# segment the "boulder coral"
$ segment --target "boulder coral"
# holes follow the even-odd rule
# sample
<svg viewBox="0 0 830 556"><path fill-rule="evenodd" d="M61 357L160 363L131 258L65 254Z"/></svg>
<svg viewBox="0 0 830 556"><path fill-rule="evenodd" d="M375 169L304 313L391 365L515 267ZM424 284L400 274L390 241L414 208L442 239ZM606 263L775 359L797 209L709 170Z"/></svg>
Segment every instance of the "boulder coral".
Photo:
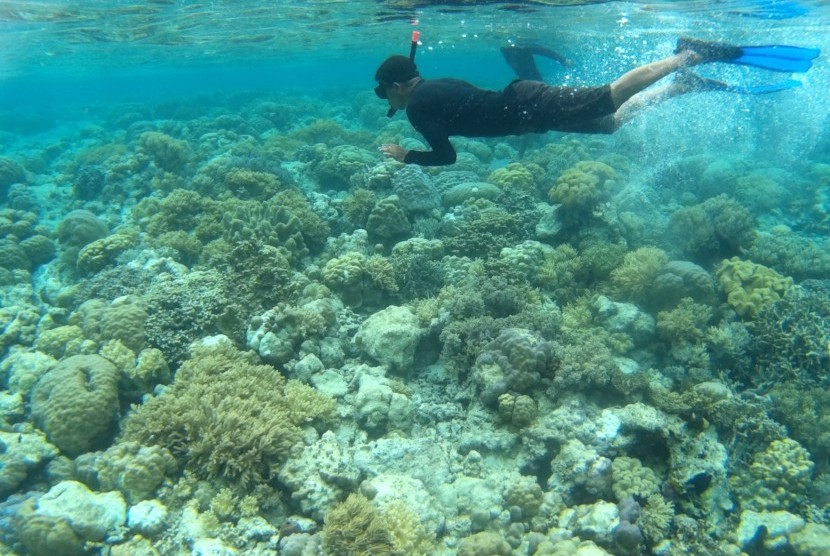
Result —
<svg viewBox="0 0 830 556"><path fill-rule="evenodd" d="M791 278L782 276L770 268L748 261L734 257L722 262L717 268L716 273L721 289L727 295L727 302L741 318L750 319L756 317L761 310L779 300L793 288L793 282Z"/></svg>
<svg viewBox="0 0 830 556"><path fill-rule="evenodd" d="M56 233L58 240L62 247L79 249L98 239L105 237L108 233L108 229L105 223L100 220L92 213L86 210L73 210L62 219L57 228Z"/></svg>
<svg viewBox="0 0 830 556"><path fill-rule="evenodd" d="M103 453L85 454L76 459L75 465L77 473L89 487L105 492L117 490L121 492L128 503L134 504L151 497L167 477L172 475L177 469L176 460L168 450L157 446L147 447L134 442L126 442L113 445Z"/></svg>
<svg viewBox="0 0 830 556"><path fill-rule="evenodd" d="M408 307L390 306L373 314L362 324L354 338L355 345L366 355L395 372L405 374L410 371L414 362L415 353L423 333L418 319Z"/></svg>
<svg viewBox="0 0 830 556"><path fill-rule="evenodd" d="M367 230L372 234L384 241L388 241L402 236L409 232L411 225L402 206L399 198L394 194L377 202L369 214L367 221Z"/></svg>
<svg viewBox="0 0 830 556"><path fill-rule="evenodd" d="M681 208L670 216L668 231L669 241L680 249L682 253L697 262L708 262L712 259L737 255L741 250L749 248L755 240L756 235L754 219L747 209L726 195L719 195L696 205Z"/></svg>
<svg viewBox="0 0 830 556"><path fill-rule="evenodd" d="M538 388L543 375L553 364L552 350L550 344L530 331L516 328L506 328L496 338L487 344L477 358L472 371L472 376L482 401L488 405L495 405L504 393L528 394Z"/></svg>
<svg viewBox="0 0 830 556"><path fill-rule="evenodd" d="M32 415L38 427L46 433L49 440L69 456L77 456L108 442L114 431L119 412L118 390L119 370L111 363L98 355L76 355L63 360L41 377L32 392L31 403Z"/></svg>

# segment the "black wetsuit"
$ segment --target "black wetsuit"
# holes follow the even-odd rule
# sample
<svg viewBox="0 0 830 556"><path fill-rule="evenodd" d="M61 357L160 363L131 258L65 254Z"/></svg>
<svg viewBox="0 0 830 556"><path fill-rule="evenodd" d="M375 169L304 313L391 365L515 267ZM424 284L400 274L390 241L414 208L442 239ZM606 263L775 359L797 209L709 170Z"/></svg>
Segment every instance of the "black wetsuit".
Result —
<svg viewBox="0 0 830 556"><path fill-rule="evenodd" d="M464 81L453 79L421 80L415 87L406 108L407 116L414 128L423 135L432 151L408 151L404 161L425 166L447 165L456 162L456 153L449 140L449 136L482 137L493 137L555 130L594 133L613 133L613 118L609 117L616 109L611 99L609 86L586 88L552 87L536 81L515 80L502 91L491 91L478 88Z"/></svg>

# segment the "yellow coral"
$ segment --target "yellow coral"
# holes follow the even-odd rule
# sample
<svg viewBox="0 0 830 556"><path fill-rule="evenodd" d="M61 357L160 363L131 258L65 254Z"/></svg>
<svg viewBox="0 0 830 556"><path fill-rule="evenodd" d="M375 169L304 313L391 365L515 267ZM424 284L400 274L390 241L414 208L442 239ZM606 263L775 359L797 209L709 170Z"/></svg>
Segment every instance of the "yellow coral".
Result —
<svg viewBox="0 0 830 556"><path fill-rule="evenodd" d="M536 187L534 177L528 169L523 164L517 163L511 163L504 167L497 169L490 174L487 181L497 186L506 193L510 195L520 194L524 194L536 197Z"/></svg>
<svg viewBox="0 0 830 556"><path fill-rule="evenodd" d="M131 233L117 233L112 235L96 240L83 247L79 252L76 264L77 268L83 272L90 273L100 271L108 265L115 263L116 257L137 243L137 237Z"/></svg>
<svg viewBox="0 0 830 556"><path fill-rule="evenodd" d="M791 278L780 275L774 270L759 264L734 257L721 263L718 267L716 272L722 289L727 295L727 302L735 311L738 315L744 318L753 318L765 307L774 303L779 300L793 288L793 282Z"/></svg>
<svg viewBox="0 0 830 556"><path fill-rule="evenodd" d="M643 247L626 254L621 265L611 272L611 284L623 298L639 301L643 299L651 289L657 276L668 261L668 257L664 250L654 247Z"/></svg>
<svg viewBox="0 0 830 556"><path fill-rule="evenodd" d="M564 209L579 211L586 211L605 199L616 176L613 168L600 162L592 161L582 161L562 173L553 187L549 192L550 201L563 205Z"/></svg>
<svg viewBox="0 0 830 556"><path fill-rule="evenodd" d="M660 479L654 471L644 466L638 459L625 456L619 456L612 461L612 489L618 501L630 496L641 498L646 498L658 492L660 485Z"/></svg>

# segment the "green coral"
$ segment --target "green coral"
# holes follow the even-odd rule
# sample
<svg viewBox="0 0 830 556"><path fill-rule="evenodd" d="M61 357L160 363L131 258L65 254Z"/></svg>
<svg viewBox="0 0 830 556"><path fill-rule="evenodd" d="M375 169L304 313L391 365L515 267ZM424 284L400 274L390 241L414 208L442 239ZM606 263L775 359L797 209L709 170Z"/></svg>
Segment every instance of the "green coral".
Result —
<svg viewBox="0 0 830 556"><path fill-rule="evenodd" d="M562 205L565 210L573 214L583 214L608 198L616 178L616 173L613 168L603 163L595 161L581 161L563 172L549 192L551 202Z"/></svg>
<svg viewBox="0 0 830 556"><path fill-rule="evenodd" d="M231 193L235 197L242 199L264 200L270 198L285 186L277 176L269 172L255 171L247 169L235 167L230 169L225 175L224 180L224 185Z"/></svg>
<svg viewBox="0 0 830 556"><path fill-rule="evenodd" d="M658 312L656 330L661 337L673 345L693 344L703 341L706 331L706 325L712 317L712 309L708 306L695 303L691 297L682 299L675 309Z"/></svg>
<svg viewBox="0 0 830 556"><path fill-rule="evenodd" d="M543 502L545 494L538 482L537 478L531 476L521 475L513 478L507 485L502 494L505 508L518 507L522 513L522 520L527 521L537 514Z"/></svg>
<svg viewBox="0 0 830 556"><path fill-rule="evenodd" d="M509 393L505 393L498 397L498 412L501 419L512 426L518 428L522 428L526 427L534 422L538 415L538 409L535 401L530 396L524 395L514 395Z"/></svg>
<svg viewBox="0 0 830 556"><path fill-rule="evenodd" d="M682 208L672 214L669 223L669 235L672 243L678 246L685 255L708 261L714 258L732 256L750 247L755 240L754 219L747 209L734 200L723 194L696 205Z"/></svg>
<svg viewBox="0 0 830 556"><path fill-rule="evenodd" d="M275 368L257 363L252 355L240 352L223 341L215 345L196 348L192 357L181 366L172 385L162 394L135 408L124 423L123 439L149 446L161 446L173 453L180 465L200 478L227 481L243 488L266 482L284 461L290 450L301 439L301 427L310 422L328 417L333 408L332 400L322 394L305 391L295 400L286 391L286 380Z"/></svg>
<svg viewBox="0 0 830 556"><path fill-rule="evenodd" d="M31 556L82 556L88 553L85 549L85 541L73 529L66 518L36 514L34 510L35 500L30 499L23 503L14 517L18 538Z"/></svg>
<svg viewBox="0 0 830 556"><path fill-rule="evenodd" d="M397 285L394 268L388 260L378 255L367 257L359 252L351 251L328 261L323 269L323 280L326 285L339 294L345 303L353 307L357 307L367 304L377 304L383 296L397 291Z"/></svg>
<svg viewBox="0 0 830 556"><path fill-rule="evenodd" d="M79 327L74 325L67 325L45 330L37 335L34 346L37 350L58 359L65 356L89 353L94 350L94 343L87 340L84 336L83 330Z"/></svg>
<svg viewBox="0 0 830 556"><path fill-rule="evenodd" d="M360 173L368 171L370 167L377 162L377 155L366 150L350 145L338 145L326 151L324 157L313 165L312 173L321 187L341 190L349 188L354 177Z"/></svg>
<svg viewBox="0 0 830 556"><path fill-rule="evenodd" d="M409 232L411 225L401 205L397 195L392 195L377 202L369 214L367 221L367 231L372 234L383 240L390 240L394 238L398 238Z"/></svg>
<svg viewBox="0 0 830 556"><path fill-rule="evenodd" d="M630 496L643 501L654 494L658 493L661 483L660 479L652 469L643 466L639 459L625 456L619 456L612 461L612 489L618 501Z"/></svg>
<svg viewBox="0 0 830 556"><path fill-rule="evenodd" d="M123 494L128 503L133 504L152 497L167 477L173 474L177 469L176 461L168 450L157 446L147 447L134 442L125 442L114 445L102 453L83 455L76 460L76 470L89 486L105 492L116 490Z"/></svg>
<svg viewBox="0 0 830 556"><path fill-rule="evenodd" d="M521 239L522 232L520 221L517 216L500 208L490 201L483 199L478 199L474 201L468 201L464 204L462 213L448 228L443 240L445 248L448 254L471 257L490 257L498 255L502 248L513 245Z"/></svg>
<svg viewBox="0 0 830 556"><path fill-rule="evenodd" d="M351 192L343 201L341 205L341 210L348 221L359 227L366 227L369 216L377 201L377 196L373 191L362 188L358 188Z"/></svg>
<svg viewBox="0 0 830 556"><path fill-rule="evenodd" d="M457 556L509 556L513 553L510 544L499 535L495 533L486 531L473 534L465 538L460 542L458 547Z"/></svg>
<svg viewBox="0 0 830 556"><path fill-rule="evenodd" d="M78 269L84 273L91 274L99 271L110 265L114 265L118 256L138 243L138 239L136 235L131 233L117 233L94 241L85 246L79 251L76 263Z"/></svg>
<svg viewBox="0 0 830 556"><path fill-rule="evenodd" d="M353 493L348 496L346 500L334 506L326 513L325 522L322 533L323 539L323 546L327 554L333 556L383 556L393 554L394 544L389 525L381 512L375 508L365 496Z"/></svg>
<svg viewBox="0 0 830 556"><path fill-rule="evenodd" d="M527 203L532 203L537 201L538 193L535 176L531 171L531 168L535 169L539 175L543 173L541 168L534 164L511 163L504 167L494 170L487 179L488 182L498 186L500 190L504 192L506 198L512 201L521 200Z"/></svg>
<svg viewBox="0 0 830 556"><path fill-rule="evenodd" d="M625 255L622 264L612 271L610 276L612 288L624 299L641 302L647 299L653 287L655 280L663 268L668 262L668 257L664 250L654 247L642 247Z"/></svg>
<svg viewBox="0 0 830 556"><path fill-rule="evenodd" d="M722 262L718 267L716 272L721 288L727 296L727 302L740 317L750 319L756 317L761 310L779 300L793 288L793 282L791 278L782 276L770 268L734 257Z"/></svg>
<svg viewBox="0 0 830 556"><path fill-rule="evenodd" d="M809 453L795 440L786 438L772 441L765 451L757 453L752 463L744 474L733 476L732 485L741 498L742 508L760 511L770 511L785 510L798 512L805 503L805 496L810 488L814 466Z"/></svg>
<svg viewBox="0 0 830 556"><path fill-rule="evenodd" d="M163 133L159 132L150 131L142 133L139 137L139 148L142 153L146 155L160 168L167 171L176 173L181 171L188 162L190 155L190 149L185 141L175 139Z"/></svg>

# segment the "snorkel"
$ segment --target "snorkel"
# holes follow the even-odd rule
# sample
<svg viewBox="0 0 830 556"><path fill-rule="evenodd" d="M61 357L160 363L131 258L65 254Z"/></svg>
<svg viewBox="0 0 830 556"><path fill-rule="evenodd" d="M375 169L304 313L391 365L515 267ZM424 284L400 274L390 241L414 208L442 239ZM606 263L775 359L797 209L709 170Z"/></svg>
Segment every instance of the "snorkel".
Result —
<svg viewBox="0 0 830 556"><path fill-rule="evenodd" d="M413 30L411 37L411 42L409 55L409 59L414 62L417 50L420 33L418 30ZM390 107L387 113L387 117L389 118L393 117L396 113L397 109Z"/></svg>

